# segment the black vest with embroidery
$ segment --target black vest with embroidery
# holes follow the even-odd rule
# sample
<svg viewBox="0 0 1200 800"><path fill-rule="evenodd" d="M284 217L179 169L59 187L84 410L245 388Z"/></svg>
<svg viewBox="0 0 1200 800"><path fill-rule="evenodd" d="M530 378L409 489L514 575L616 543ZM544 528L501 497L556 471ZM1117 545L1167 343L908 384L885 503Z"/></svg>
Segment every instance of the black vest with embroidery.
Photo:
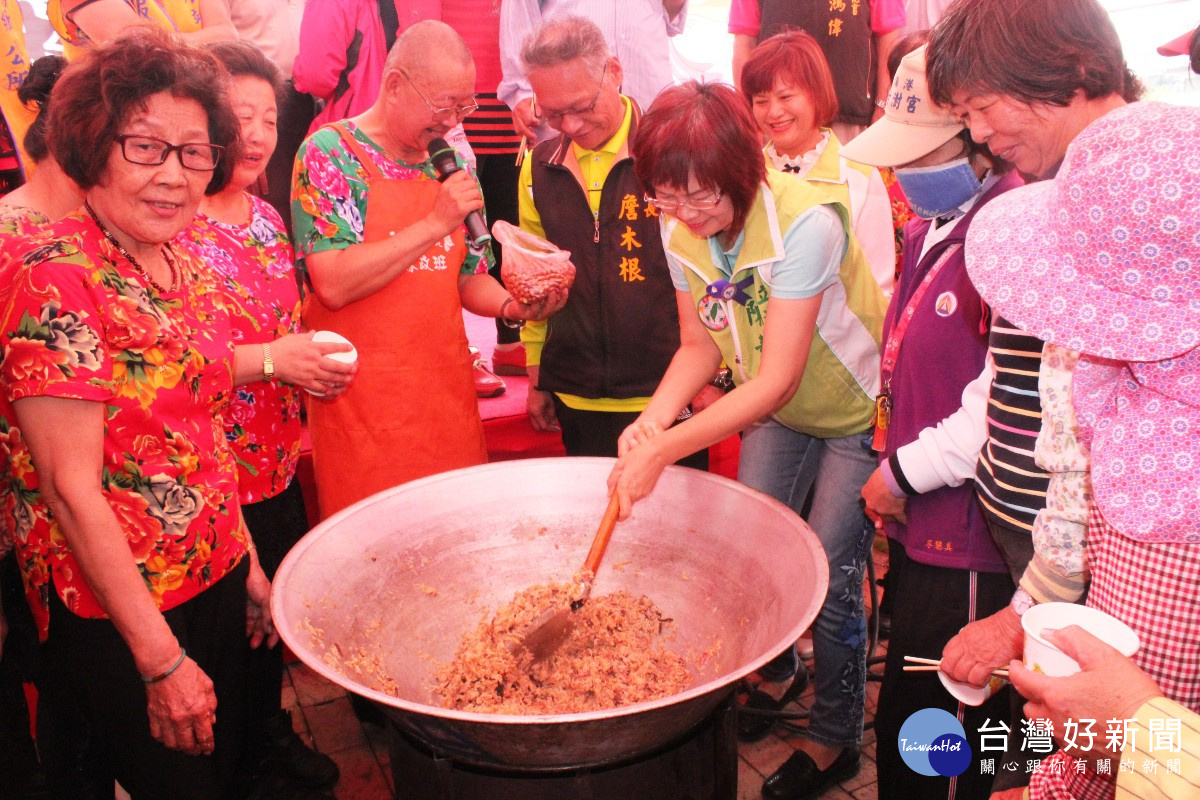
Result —
<svg viewBox="0 0 1200 800"><path fill-rule="evenodd" d="M788 27L803 29L816 39L827 59L833 76L839 107L837 120L858 125L870 125L873 114L877 55L874 51L871 26L870 0L760 0L760 42Z"/></svg>
<svg viewBox="0 0 1200 800"><path fill-rule="evenodd" d="M565 307L549 319L538 382L540 389L591 398L628 398L652 395L680 343L675 293L663 251L657 215L648 215L642 186L634 174L632 158L616 160L602 188L598 228L580 182L563 162L565 158L575 158L569 139L561 135L534 148L531 171L533 200L549 241L570 252L577 274Z"/></svg>

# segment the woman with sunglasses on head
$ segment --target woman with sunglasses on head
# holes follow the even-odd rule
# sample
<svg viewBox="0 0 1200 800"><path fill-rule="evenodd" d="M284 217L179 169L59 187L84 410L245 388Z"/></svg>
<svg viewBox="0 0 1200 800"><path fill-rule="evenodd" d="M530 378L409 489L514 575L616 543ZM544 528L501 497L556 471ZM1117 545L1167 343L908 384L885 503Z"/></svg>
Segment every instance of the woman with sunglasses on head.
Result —
<svg viewBox="0 0 1200 800"><path fill-rule="evenodd" d="M134 797L219 797L225 794L240 751L246 637L255 645L275 638L269 611L269 587L238 509L236 467L222 428L222 412L237 379L258 371L258 363L235 358L225 294L210 271L171 240L193 220L203 195L223 189L238 158L238 126L227 96L228 77L212 56L154 29L137 27L107 46L91 50L66 69L55 88L49 123L52 156L84 193L85 205L48 229L48 240L23 255L3 317L0 413L0 453L7 463L6 510L30 604L43 639L37 729L39 750L53 796L111 796L115 779Z"/></svg>
<svg viewBox="0 0 1200 800"><path fill-rule="evenodd" d="M773 776L763 788L766 798L793 797L795 784L818 791L858 771L865 682L865 628L861 584L872 530L861 509L856 491L875 466L863 442L874 417L874 399L879 389L879 341L886 302L850 230L849 209L806 183L767 169L748 104L729 86L691 82L665 90L644 116L634 148L637 175L660 210L663 240L679 307L681 345L645 411L621 436L619 459L608 481L620 500L622 517L651 492L663 469L681 457L743 431L739 480L786 503L799 513L811 489L813 506L807 518L829 557L830 588L813 628L816 692L807 739L800 744L805 768L781 781ZM671 427L679 412L712 377L723 360L731 367L734 389L690 419Z"/></svg>

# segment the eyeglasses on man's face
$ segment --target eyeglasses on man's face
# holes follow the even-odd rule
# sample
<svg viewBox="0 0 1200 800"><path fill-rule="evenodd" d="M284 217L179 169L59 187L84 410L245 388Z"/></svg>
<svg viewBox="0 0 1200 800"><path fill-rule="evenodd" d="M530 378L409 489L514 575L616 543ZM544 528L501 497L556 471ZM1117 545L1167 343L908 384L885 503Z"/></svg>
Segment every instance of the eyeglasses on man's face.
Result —
<svg viewBox="0 0 1200 800"><path fill-rule="evenodd" d="M600 82L591 101L586 107L574 109L560 110L550 110L545 108L538 103L536 95L533 99L533 106L534 114L540 119L554 127L558 127L566 116L581 117L592 113L597 105L603 88L604 80L607 70L601 73Z"/></svg>
<svg viewBox="0 0 1200 800"><path fill-rule="evenodd" d="M478 103L473 99L469 104L449 107L436 107L413 80L406 70L400 68L401 73L421 98L434 118L452 116L460 120L471 114L479 108Z"/></svg>
<svg viewBox="0 0 1200 800"><path fill-rule="evenodd" d="M197 171L213 171L218 164L224 147L209 143L185 143L176 145L155 137L124 134L115 137L115 141L121 146L122 154L126 161L139 165L156 166L164 164L172 152L176 153L181 165L186 168Z"/></svg>
<svg viewBox="0 0 1200 800"><path fill-rule="evenodd" d="M707 196L696 197L689 195L682 198L674 198L662 196L656 197L645 195L644 199L646 203L665 213L673 214L682 209L686 209L698 211L706 211L715 208L723 200L723 195L718 191Z"/></svg>

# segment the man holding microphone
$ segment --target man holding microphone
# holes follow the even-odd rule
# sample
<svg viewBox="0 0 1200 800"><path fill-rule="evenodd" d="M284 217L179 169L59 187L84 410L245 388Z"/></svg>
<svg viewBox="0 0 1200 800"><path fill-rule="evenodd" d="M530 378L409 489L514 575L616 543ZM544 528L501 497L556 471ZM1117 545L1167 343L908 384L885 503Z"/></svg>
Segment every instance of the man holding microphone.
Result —
<svg viewBox="0 0 1200 800"><path fill-rule="evenodd" d="M549 316L566 301L556 294L535 308L516 301L486 270L491 257L485 242L466 230L463 220L483 209L478 183L456 156L457 171L444 164L439 175L431 145L474 110L475 65L462 39L445 23L429 20L413 24L398 38L387 59L378 100L364 113L318 130L305 141L297 156L292 198L297 260L313 289L304 305L305 326L340 333L356 347L361 367L352 389L335 399L309 402L309 420L320 511L323 518L378 491L430 474L486 462L486 453L461 310L517 323Z"/></svg>

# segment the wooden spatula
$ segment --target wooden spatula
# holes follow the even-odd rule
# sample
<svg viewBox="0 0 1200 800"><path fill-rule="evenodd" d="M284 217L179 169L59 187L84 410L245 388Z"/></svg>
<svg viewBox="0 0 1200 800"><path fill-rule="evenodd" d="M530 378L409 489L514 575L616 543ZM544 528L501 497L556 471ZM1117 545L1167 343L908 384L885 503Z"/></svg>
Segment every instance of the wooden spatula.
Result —
<svg viewBox="0 0 1200 800"><path fill-rule="evenodd" d="M530 625L517 647L524 648L532 654L535 661L545 660L569 637L574 621L574 615L589 597L595 575L612 535L619 512L619 502L615 492L611 497L582 569L584 582L578 597L574 598L567 607L547 609Z"/></svg>

